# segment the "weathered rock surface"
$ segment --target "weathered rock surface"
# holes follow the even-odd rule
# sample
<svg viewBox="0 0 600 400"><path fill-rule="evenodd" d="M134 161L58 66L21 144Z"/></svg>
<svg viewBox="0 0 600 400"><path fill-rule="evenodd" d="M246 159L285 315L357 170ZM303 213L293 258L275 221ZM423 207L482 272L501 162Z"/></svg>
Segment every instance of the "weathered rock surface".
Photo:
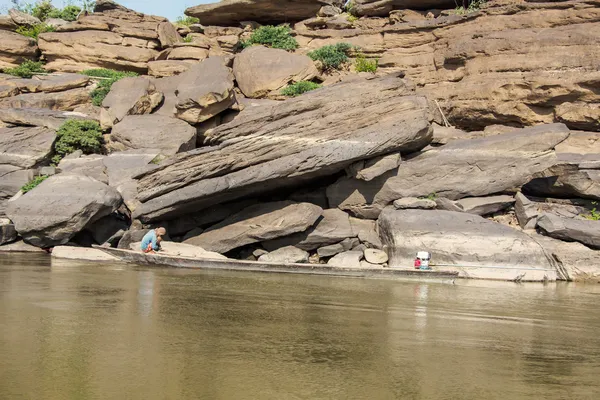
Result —
<svg viewBox="0 0 600 400"><path fill-rule="evenodd" d="M91 102L90 93L90 89L86 88L78 88L70 90L55 92L24 93L14 96L0 99L0 108L31 108L56 110L65 111L72 111L79 106L86 105Z"/></svg>
<svg viewBox="0 0 600 400"><path fill-rule="evenodd" d="M378 177L389 171L397 168L401 162L401 158L400 154L396 153L358 162L348 167L347 171L350 177L361 180L370 181L377 177Z"/></svg>
<svg viewBox="0 0 600 400"><path fill-rule="evenodd" d="M7 164L0 164L0 216L5 215L6 202L15 195L19 191L21 187L27 183L33 178L34 174L32 169L23 169L19 167Z"/></svg>
<svg viewBox="0 0 600 400"><path fill-rule="evenodd" d="M59 174L49 178L34 189L23 196L7 204L6 215L14 222L16 230L26 242L39 247L50 247L67 243L76 233L80 231L89 223L111 213L121 205L122 199L116 190L92 178L77 175Z"/></svg>
<svg viewBox="0 0 600 400"><path fill-rule="evenodd" d="M35 93L42 92L46 93L59 92L63 92L72 89L84 87L90 85L90 77L80 74L62 73L60 74L36 75L29 79L12 76L8 75L4 76L0 76L0 84L5 84L14 86L19 91L15 94Z"/></svg>
<svg viewBox="0 0 600 400"><path fill-rule="evenodd" d="M329 260L327 264L332 266L346 268L360 268L361 266L360 262L364 256L362 251L347 251L336 255Z"/></svg>
<svg viewBox="0 0 600 400"><path fill-rule="evenodd" d="M93 154L91 155L76 157L68 157L61 160L58 166L58 170L62 173L66 173L87 176L95 179L105 184L109 184L109 180L107 175L105 166L103 161L105 157L100 155Z"/></svg>
<svg viewBox="0 0 600 400"><path fill-rule="evenodd" d="M472 214L433 210L396 210L387 207L382 213L378 221L379 231L384 244L388 246L391 267L411 267L417 251L429 251L433 256L432 260L437 265L476 266L494 266L551 269L552 268L542 248L527 235L519 231Z"/></svg>
<svg viewBox="0 0 600 400"><path fill-rule="evenodd" d="M331 244L336 243L348 238L357 236L352 229L348 215L342 211L337 209L330 209L322 211L322 217L318 220L316 225L304 232L264 242L263 245L267 250L272 250L291 245L304 250L313 250Z"/></svg>
<svg viewBox="0 0 600 400"><path fill-rule="evenodd" d="M579 243L574 242L570 243L539 235L532 235L533 239L537 241L551 256L558 273L558 278L562 280L575 281L585 281L600 282L600 251L591 249Z"/></svg>
<svg viewBox="0 0 600 400"><path fill-rule="evenodd" d="M52 258L65 259L79 260L90 261L108 261L112 262L119 261L118 257L113 256L98 249L92 248L79 247L71 246L55 246L52 251Z"/></svg>
<svg viewBox="0 0 600 400"><path fill-rule="evenodd" d="M424 10L440 8L456 8L456 3L452 0L355 0L352 4L352 14L359 16L387 16L393 9L417 9Z"/></svg>
<svg viewBox="0 0 600 400"><path fill-rule="evenodd" d="M30 168L49 158L56 135L54 130L43 128L21 127L14 127L12 128L0 128L0 164L8 164L23 168Z"/></svg>
<svg viewBox="0 0 600 400"><path fill-rule="evenodd" d="M206 250L200 247L183 243L177 243L169 241L163 241L161 244L161 251L157 254L164 255L182 257L200 258L209 259L217 259L222 260L227 259L227 257L218 253ZM140 251L141 242L130 244L130 250Z"/></svg>
<svg viewBox="0 0 600 400"><path fill-rule="evenodd" d="M499 196L475 197L465 198L457 201L457 203L465 212L482 216L493 214L503 210L511 206L515 203L515 197L504 195Z"/></svg>
<svg viewBox="0 0 600 400"><path fill-rule="evenodd" d="M293 246L288 246L281 248L267 254L261 255L257 260L261 262L266 262L282 264L295 263L308 263L309 258L309 254L305 251L297 248Z"/></svg>
<svg viewBox="0 0 600 400"><path fill-rule="evenodd" d="M177 117L193 124L199 123L209 119L232 106L235 100L234 86L233 82L234 78L230 69L226 66L223 57L212 57L192 67L180 75L179 85L176 90L177 100L175 105Z"/></svg>
<svg viewBox="0 0 600 400"><path fill-rule="evenodd" d="M226 0L215 3L204 4L186 9L185 14L191 16L199 18L203 25L219 25L223 26L236 25L244 21L254 21L265 24L276 24L297 21L312 17L316 14L323 5L330 5L341 6L342 2L338 0Z"/></svg>
<svg viewBox="0 0 600 400"><path fill-rule="evenodd" d="M7 253L40 253L45 254L44 250L43 250L38 247L33 246L28 244L21 240L0 246L0 253L6 252Z"/></svg>
<svg viewBox="0 0 600 400"><path fill-rule="evenodd" d="M5 30L0 30L0 68L8 68L15 67L27 60L31 60L36 58L38 53L38 47L35 40L16 33Z"/></svg>
<svg viewBox="0 0 600 400"><path fill-rule="evenodd" d="M122 121L116 124L113 128L111 134L111 140L122 144L126 149L160 149L161 153L168 156L194 149L196 145L196 129L185 122L174 118L151 114L153 115L129 115L124 117Z"/></svg>
<svg viewBox="0 0 600 400"><path fill-rule="evenodd" d="M87 120L92 119L88 115L80 113L67 111L59 111L46 109L26 108L0 108L0 121L14 125L27 126L33 126L47 128L54 130L58 130L63 123L69 119Z"/></svg>
<svg viewBox="0 0 600 400"><path fill-rule="evenodd" d="M376 222L371 220L367 220L350 217L350 223L352 228L353 234L357 236L361 243L365 245L366 247L371 248L382 249L382 243L376 230Z"/></svg>
<svg viewBox="0 0 600 400"><path fill-rule="evenodd" d="M178 75L188 70L194 63L189 61L175 60L160 60L158 61L152 61L148 63L148 75L156 77L166 77Z"/></svg>
<svg viewBox="0 0 600 400"><path fill-rule="evenodd" d="M515 213L520 226L524 229L534 229L537 223L537 217L539 213L533 202L526 197L526 196L519 192L515 197Z"/></svg>
<svg viewBox="0 0 600 400"><path fill-rule="evenodd" d="M209 228L199 236L186 240L185 243L199 246L207 250L225 253L231 250L245 245L292 234L292 233L304 231L314 224L323 212L320 207L306 203L295 203L288 201L283 201L253 205L229 217L220 223Z"/></svg>
<svg viewBox="0 0 600 400"><path fill-rule="evenodd" d="M375 249L365 249L364 252L364 257L366 261L372 264L382 264L387 263L389 259L387 253L381 250Z"/></svg>
<svg viewBox="0 0 600 400"><path fill-rule="evenodd" d="M101 106L105 107L101 110L101 123L104 128L110 128L115 124L121 121L126 115L138 115L149 114L160 104L163 99L163 94L157 91L153 83L146 77L130 77L119 80L113 84L109 93L103 101Z"/></svg>
<svg viewBox="0 0 600 400"><path fill-rule="evenodd" d="M560 217L549 213L544 213L537 219L537 226L546 234L551 237L565 241L576 241L596 249L600 249L600 221L577 219L572 219Z"/></svg>
<svg viewBox="0 0 600 400"><path fill-rule="evenodd" d="M407 197L400 199L394 201L393 204L396 209L435 209L437 205L435 201L430 199L424 198Z"/></svg>
<svg viewBox="0 0 600 400"><path fill-rule="evenodd" d="M411 152L423 148L431 139L430 122L433 118L426 98L414 95L413 87L394 75L376 79L355 78L277 104L251 108L241 112L234 121L216 128L205 135L206 144L215 146L179 159L142 178L140 182L140 200L144 203L136 212L136 216L146 221L172 218L190 211L207 207L215 202L234 199L241 196L305 182L310 179L333 174L344 169L355 161L393 152Z"/></svg>
<svg viewBox="0 0 600 400"><path fill-rule="evenodd" d="M18 235L16 230L14 226L9 219L4 218L0 218L0 245L3 245L12 242L16 241Z"/></svg>
<svg viewBox="0 0 600 400"><path fill-rule="evenodd" d="M279 90L291 83L312 79L319 74L311 58L304 55L291 53L284 50L269 48L262 46L251 46L236 56L233 67L233 72L238 85L245 96L252 98L264 97L271 92Z"/></svg>

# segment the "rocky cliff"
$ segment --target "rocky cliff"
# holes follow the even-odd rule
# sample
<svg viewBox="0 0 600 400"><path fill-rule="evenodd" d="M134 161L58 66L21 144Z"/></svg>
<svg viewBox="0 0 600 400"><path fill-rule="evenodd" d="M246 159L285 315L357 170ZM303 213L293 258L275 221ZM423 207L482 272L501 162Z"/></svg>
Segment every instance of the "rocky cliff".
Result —
<svg viewBox="0 0 600 400"><path fill-rule="evenodd" d="M436 261L469 276L469 268L503 265L543 271L535 277L517 269L510 279L597 279L600 275L600 223L595 201L600 200L600 86L596 40L600 22L600 2L593 0L543 2L520 0L491 0L479 9L455 10L453 1L358 0L345 6L340 1L310 0L277 3L270 0L229 0L190 8L185 12L201 22L179 27L163 18L141 14L108 0L98 0L94 13L84 13L33 40L14 32L32 22L16 11L0 19L0 68L8 71L26 61L43 61L46 72L24 78L0 73L0 198L1 244L19 239L43 248L64 244L128 246L152 227L165 225L171 239L237 258L298 261L362 267L409 267L416 251L430 250ZM92 122L102 140L101 148L64 149L64 125L71 120ZM290 24L286 47L255 40L261 24ZM337 43L350 43L339 68L329 67L313 51ZM101 68L136 73L140 76L119 75L98 101L104 78L86 70ZM291 98L283 89L296 82L318 89ZM54 175L25 194L19 190L35 177Z"/></svg>

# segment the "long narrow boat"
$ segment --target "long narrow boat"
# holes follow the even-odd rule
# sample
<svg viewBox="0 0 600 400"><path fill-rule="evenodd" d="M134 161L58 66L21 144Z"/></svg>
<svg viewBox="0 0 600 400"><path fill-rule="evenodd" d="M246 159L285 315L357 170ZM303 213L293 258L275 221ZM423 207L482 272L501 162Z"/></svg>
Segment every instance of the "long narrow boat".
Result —
<svg viewBox="0 0 600 400"><path fill-rule="evenodd" d="M102 247L97 248L125 262L146 265L155 265L182 268L216 270L287 273L354 277L399 279L406 278L424 280L452 280L458 277L458 272L449 271L427 271L378 267L368 268L347 268L325 265L292 263L288 264L282 264L228 259L205 259L157 254L148 254L137 251Z"/></svg>

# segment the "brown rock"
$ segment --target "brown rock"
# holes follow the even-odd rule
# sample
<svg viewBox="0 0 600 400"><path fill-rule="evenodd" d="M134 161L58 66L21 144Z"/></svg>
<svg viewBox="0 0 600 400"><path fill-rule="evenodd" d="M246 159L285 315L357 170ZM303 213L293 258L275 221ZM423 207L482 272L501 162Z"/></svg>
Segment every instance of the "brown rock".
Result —
<svg viewBox="0 0 600 400"><path fill-rule="evenodd" d="M67 111L71 111L80 106L88 103L91 101L89 88L78 88L60 92L42 93L26 93L4 99L0 99L0 108L31 108L56 110Z"/></svg>
<svg viewBox="0 0 600 400"><path fill-rule="evenodd" d="M38 53L38 47L35 40L16 33L5 30L0 30L0 69L15 67L27 60L32 60L36 58Z"/></svg>
<svg viewBox="0 0 600 400"><path fill-rule="evenodd" d="M148 74L155 77L168 77L178 75L186 71L193 65L193 61L166 60L162 60L160 61L150 61L148 64Z"/></svg>
<svg viewBox="0 0 600 400"><path fill-rule="evenodd" d="M180 35L175 27L172 23L168 22L163 22L158 25L158 38L162 47L170 47L177 43L179 43L183 41Z"/></svg>

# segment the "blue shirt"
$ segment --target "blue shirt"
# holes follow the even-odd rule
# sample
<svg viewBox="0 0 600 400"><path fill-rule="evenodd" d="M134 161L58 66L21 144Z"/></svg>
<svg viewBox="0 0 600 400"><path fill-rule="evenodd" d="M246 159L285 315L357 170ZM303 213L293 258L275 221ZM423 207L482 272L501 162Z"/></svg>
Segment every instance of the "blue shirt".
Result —
<svg viewBox="0 0 600 400"><path fill-rule="evenodd" d="M153 250L157 251L161 248L160 247L157 242L157 237L154 229L151 229L143 238L141 244L141 251L145 251L150 243L152 243L152 246Z"/></svg>

